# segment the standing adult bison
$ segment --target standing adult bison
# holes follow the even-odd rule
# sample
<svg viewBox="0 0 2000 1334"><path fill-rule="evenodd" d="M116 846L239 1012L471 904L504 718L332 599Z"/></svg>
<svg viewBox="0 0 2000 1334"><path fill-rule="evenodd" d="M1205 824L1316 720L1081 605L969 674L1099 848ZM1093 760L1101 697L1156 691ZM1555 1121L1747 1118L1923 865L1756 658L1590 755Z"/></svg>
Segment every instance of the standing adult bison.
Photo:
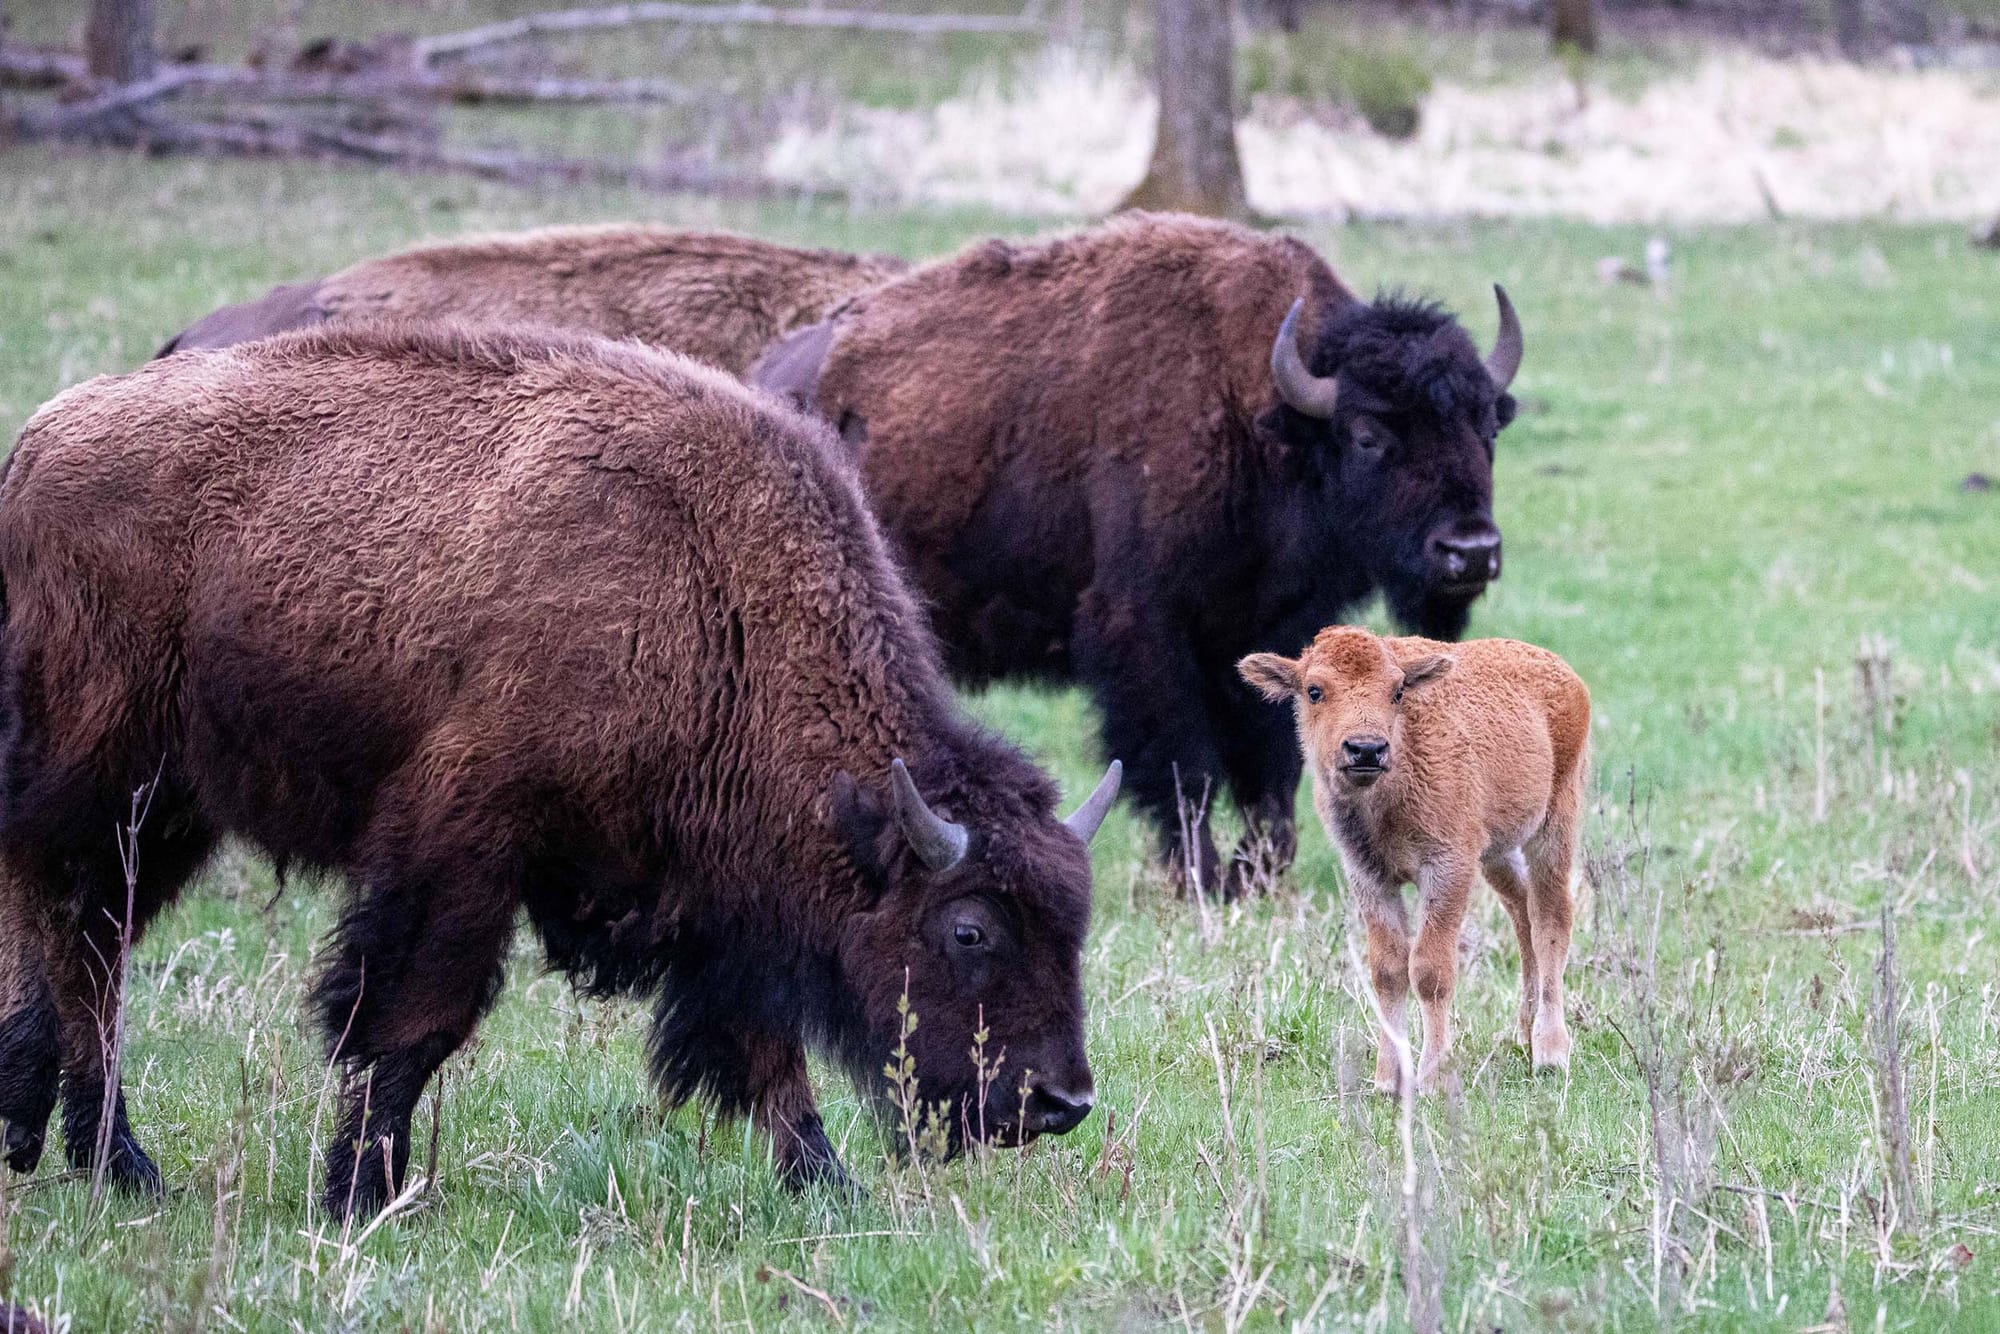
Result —
<svg viewBox="0 0 2000 1334"><path fill-rule="evenodd" d="M1232 893L1263 859L1288 863L1300 761L1291 728L1236 678L1235 661L1254 651L1291 652L1377 589L1398 621L1429 638L1457 638L1474 601L1500 570L1500 537L1490 512L1494 439L1516 411L1507 389L1522 358L1522 332L1503 291L1498 342L1483 360L1462 328L1438 306L1391 297L1359 300L1305 244L1230 225L1168 215L1130 215L1076 235L1024 245L989 240L860 295L831 320L784 339L751 372L754 381L822 411L854 446L873 508L931 605L950 669L962 678L1031 677L1083 681L1098 700L1107 748L1127 759L1134 798L1172 844L1188 806L1227 786L1250 828L1223 888ZM1203 818L1192 829L1203 884L1217 886L1217 856Z"/></svg>
<svg viewBox="0 0 2000 1334"><path fill-rule="evenodd" d="M926 627L824 429L771 406L719 372L632 345L568 336L543 341L439 327L316 331L167 360L66 392L28 424L0 484L0 703L0 1110L9 1165L32 1169L60 1086L69 1158L89 1164L108 1107L109 1173L128 1186L158 1183L106 1072L124 925L138 937L226 834L345 878L352 890L314 992L319 1019L349 1077L325 1194L334 1211L374 1208L398 1185L419 1092L495 1000L517 915L525 911L553 963L590 991L654 994L653 1070L669 1100L702 1094L770 1132L781 1171L795 1182L839 1172L809 1086L804 1046L818 1043L878 1088L905 994L922 1021L909 1040L923 1100L946 1104L952 1129L1017 1142L1077 1125L1093 1102L1078 975L1091 895L1086 843L1115 793L1116 767L1067 825L1053 816L1054 787L1027 759L956 712ZM1006 1067L983 1083L967 1052L982 1025ZM129 896L116 835L136 824Z"/></svg>
<svg viewBox="0 0 2000 1334"><path fill-rule="evenodd" d="M262 298L214 311L166 343L159 356L186 349L222 347L293 329L368 319L457 319L506 327L536 324L651 342L741 374L770 340L819 319L843 299L909 267L900 259L789 247L724 233L685 231L641 223L553 228L434 244L358 263L319 281L279 286Z"/></svg>

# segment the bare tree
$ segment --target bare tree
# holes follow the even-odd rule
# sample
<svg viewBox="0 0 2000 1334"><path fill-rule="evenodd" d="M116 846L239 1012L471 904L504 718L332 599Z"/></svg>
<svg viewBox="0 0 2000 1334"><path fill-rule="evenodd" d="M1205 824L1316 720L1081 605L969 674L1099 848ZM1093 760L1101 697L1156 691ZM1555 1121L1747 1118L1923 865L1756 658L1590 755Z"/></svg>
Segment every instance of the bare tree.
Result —
<svg viewBox="0 0 2000 1334"><path fill-rule="evenodd" d="M1598 24L1596 0L1553 0L1551 7L1551 43L1556 52L1572 49L1585 54L1594 54L1599 47Z"/></svg>
<svg viewBox="0 0 2000 1334"><path fill-rule="evenodd" d="M85 52L90 76L115 83L132 83L149 77L155 72L156 58L154 42L155 0L93 0L85 30Z"/></svg>
<svg viewBox="0 0 2000 1334"><path fill-rule="evenodd" d="M1851 60L1858 60L1866 54L1868 36L1864 0L1832 0L1832 14L1837 44L1842 55Z"/></svg>
<svg viewBox="0 0 2000 1334"><path fill-rule="evenodd" d="M1245 217L1249 213L1235 137L1234 58L1230 0L1155 0L1156 78L1160 104L1155 144L1146 176L1121 207L1186 211L1224 217Z"/></svg>

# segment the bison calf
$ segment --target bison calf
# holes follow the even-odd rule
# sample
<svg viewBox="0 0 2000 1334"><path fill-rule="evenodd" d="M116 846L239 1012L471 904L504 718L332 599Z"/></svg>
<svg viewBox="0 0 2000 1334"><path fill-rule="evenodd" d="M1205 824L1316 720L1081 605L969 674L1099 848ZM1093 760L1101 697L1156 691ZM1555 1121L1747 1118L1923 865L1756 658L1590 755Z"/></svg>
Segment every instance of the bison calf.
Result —
<svg viewBox="0 0 2000 1334"><path fill-rule="evenodd" d="M1239 662L1242 677L1272 701L1292 701L1317 811L1340 853L1367 927L1369 968L1385 1025L1375 1080L1384 1091L1398 1090L1406 995L1413 986L1424 1011L1424 1046L1416 1077L1419 1092L1436 1088L1449 1057L1457 941L1475 876L1482 870L1514 922L1522 960L1521 1035L1536 1068L1567 1068L1571 1043L1564 1019L1562 980L1571 934L1570 876L1583 802L1590 709L1585 685L1555 653L1517 641L1490 639L1451 645L1420 638L1381 638L1361 628L1337 627L1322 630L1299 659L1256 653ZM1423 919L1413 946L1401 886L1418 886Z"/></svg>
<svg viewBox="0 0 2000 1334"><path fill-rule="evenodd" d="M1079 968L1091 901L1086 842L1113 798L1116 769L1068 823L1055 818L1053 784L1020 753L957 712L929 634L830 438L716 371L630 344L387 326L315 331L171 358L67 391L28 423L0 486L0 1111L9 1166L32 1169L60 1088L70 1161L91 1166L109 1107L107 1172L125 1186L158 1185L111 1079L106 1021L118 1008L122 951L180 891L224 835L345 879L351 890L314 990L319 1021L347 1075L325 1199L334 1212L375 1208L398 1187L420 1091L495 1001L517 917L527 917L551 961L589 991L654 996L653 1070L670 1102L700 1094L767 1131L791 1181L839 1174L808 1080L805 1044L818 1044L879 1093L905 997L922 1022L908 1040L923 1103L944 1106L948 1128L1016 1142L1073 1128L1092 1107ZM1005 1064L997 1079L968 1056L982 1027Z"/></svg>

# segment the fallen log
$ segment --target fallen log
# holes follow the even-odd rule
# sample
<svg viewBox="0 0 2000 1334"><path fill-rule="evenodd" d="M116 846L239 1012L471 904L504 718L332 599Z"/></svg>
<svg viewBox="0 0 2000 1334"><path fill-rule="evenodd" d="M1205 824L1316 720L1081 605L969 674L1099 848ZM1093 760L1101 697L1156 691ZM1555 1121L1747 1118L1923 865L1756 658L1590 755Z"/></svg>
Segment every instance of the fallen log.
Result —
<svg viewBox="0 0 2000 1334"><path fill-rule="evenodd" d="M653 23L722 26L767 26L806 29L826 29L922 36L969 34L1032 34L1042 32L1045 24L1032 13L1017 15L920 14L777 6L759 3L701 4L657 0L598 8L540 12L452 33L416 39L410 53L417 68L480 48L549 35L570 34Z"/></svg>
<svg viewBox="0 0 2000 1334"><path fill-rule="evenodd" d="M846 192L831 188L802 186L699 163L644 166L593 159L548 158L490 150L457 149L397 136L368 134L327 126L220 120L186 121L148 116L134 145L155 153L204 152L228 156L275 157L367 164L409 170L451 172L513 184L593 184L741 199L772 198L842 201Z"/></svg>

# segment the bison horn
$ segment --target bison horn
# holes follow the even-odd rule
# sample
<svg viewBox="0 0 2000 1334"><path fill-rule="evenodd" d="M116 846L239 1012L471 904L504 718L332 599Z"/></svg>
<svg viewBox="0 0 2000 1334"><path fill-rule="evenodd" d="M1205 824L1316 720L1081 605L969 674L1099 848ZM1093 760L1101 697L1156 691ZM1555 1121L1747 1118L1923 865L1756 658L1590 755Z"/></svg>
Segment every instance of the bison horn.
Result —
<svg viewBox="0 0 2000 1334"><path fill-rule="evenodd" d="M1077 810L1065 819L1064 824L1086 844L1091 842L1116 798L1122 778L1122 763L1114 758L1096 788Z"/></svg>
<svg viewBox="0 0 2000 1334"><path fill-rule="evenodd" d="M1330 420L1333 415L1339 390L1337 377L1317 377L1307 369L1297 350L1296 325L1305 304L1302 296L1294 302L1284 320L1272 347L1271 370L1281 399L1294 410L1311 417Z"/></svg>
<svg viewBox="0 0 2000 1334"><path fill-rule="evenodd" d="M1494 289L1499 309L1499 328L1495 344L1485 363L1489 376L1500 390L1505 391L1513 380L1523 359L1524 345L1522 330L1516 313L1503 287L1496 283Z"/></svg>
<svg viewBox="0 0 2000 1334"><path fill-rule="evenodd" d="M957 865L964 858L969 842L969 834L964 826L942 818L930 809L917 789L902 758L895 758L891 766L891 782L898 825L918 857L934 872L943 872Z"/></svg>

